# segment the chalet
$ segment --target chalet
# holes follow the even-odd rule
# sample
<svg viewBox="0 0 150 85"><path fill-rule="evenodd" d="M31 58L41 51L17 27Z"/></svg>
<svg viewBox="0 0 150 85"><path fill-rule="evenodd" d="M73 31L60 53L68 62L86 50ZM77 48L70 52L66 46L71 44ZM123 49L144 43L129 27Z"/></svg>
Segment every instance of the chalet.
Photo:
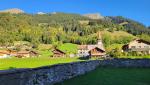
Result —
<svg viewBox="0 0 150 85"><path fill-rule="evenodd" d="M96 57L103 56L107 53L104 52L106 51L98 47L96 47L92 49L89 51L90 56L95 56Z"/></svg>
<svg viewBox="0 0 150 85"><path fill-rule="evenodd" d="M10 55L9 51L5 50L0 50L0 58L9 58L10 56Z"/></svg>
<svg viewBox="0 0 150 85"><path fill-rule="evenodd" d="M34 51L22 51L8 50L0 50L0 58L8 58L14 56L15 56L19 58L30 57L34 57L39 55L38 52Z"/></svg>
<svg viewBox="0 0 150 85"><path fill-rule="evenodd" d="M58 49L55 49L51 52L53 52L53 57L65 57L66 53Z"/></svg>
<svg viewBox="0 0 150 85"><path fill-rule="evenodd" d="M105 55L106 54L105 51L101 38L100 33L99 35L99 39L97 44L93 45L79 45L78 48L78 56L80 57L84 57L88 56L93 57L101 57Z"/></svg>
<svg viewBox="0 0 150 85"><path fill-rule="evenodd" d="M21 51L17 52L17 53L16 57L21 58L36 57L39 55L38 52L32 51Z"/></svg>
<svg viewBox="0 0 150 85"><path fill-rule="evenodd" d="M27 57L26 58L30 57L30 55L28 51L21 51L17 52L17 53L16 57L21 58Z"/></svg>
<svg viewBox="0 0 150 85"><path fill-rule="evenodd" d="M123 52L140 52L146 54L150 54L150 42L140 39L134 39L134 40L127 44L122 47Z"/></svg>

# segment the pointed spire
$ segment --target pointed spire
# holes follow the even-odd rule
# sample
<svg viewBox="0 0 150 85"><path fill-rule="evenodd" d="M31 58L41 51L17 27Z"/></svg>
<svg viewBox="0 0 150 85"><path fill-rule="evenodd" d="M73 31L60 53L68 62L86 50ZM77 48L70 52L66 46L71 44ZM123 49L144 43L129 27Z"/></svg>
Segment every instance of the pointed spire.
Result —
<svg viewBox="0 0 150 85"><path fill-rule="evenodd" d="M98 33L98 40L101 40L102 39L100 30Z"/></svg>

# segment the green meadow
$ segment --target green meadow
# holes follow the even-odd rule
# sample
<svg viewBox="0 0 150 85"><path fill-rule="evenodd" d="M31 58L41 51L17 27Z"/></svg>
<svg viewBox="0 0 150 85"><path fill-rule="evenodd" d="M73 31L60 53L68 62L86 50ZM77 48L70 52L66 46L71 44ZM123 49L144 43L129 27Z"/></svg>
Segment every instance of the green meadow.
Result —
<svg viewBox="0 0 150 85"><path fill-rule="evenodd" d="M62 63L66 63L75 62L82 61L77 58L56 58L44 57L40 57L38 58L21 58L23 59L16 58L4 59L0 59L0 70L14 69L17 68L33 68L43 66L52 65Z"/></svg>
<svg viewBox="0 0 150 85"><path fill-rule="evenodd" d="M58 85L150 85L150 69L140 68L97 68L96 70L84 75L73 78L74 79L67 80L61 83L55 84Z"/></svg>
<svg viewBox="0 0 150 85"><path fill-rule="evenodd" d="M82 61L84 60L80 60L78 57L70 58L69 58L69 54L72 53L76 53L77 51L77 46L76 44L68 43L64 43L66 44L62 44L57 47L58 48L61 50L66 52L68 56L68 57L64 58L54 58L52 57L53 53L52 54L52 49L49 49L53 46L49 45L43 45L45 44L40 45L38 50L40 55L39 57L31 58L16 58L16 57L4 59L0 59L0 70L14 69L17 68L34 68L43 66L52 65L58 64L61 63L66 63L75 62ZM126 58L137 59L150 58L150 56L118 56L118 58ZM117 44L111 46L113 47L111 48L120 47L122 46L119 44L115 45ZM91 60L95 60L97 58L91 58L93 59L89 59Z"/></svg>

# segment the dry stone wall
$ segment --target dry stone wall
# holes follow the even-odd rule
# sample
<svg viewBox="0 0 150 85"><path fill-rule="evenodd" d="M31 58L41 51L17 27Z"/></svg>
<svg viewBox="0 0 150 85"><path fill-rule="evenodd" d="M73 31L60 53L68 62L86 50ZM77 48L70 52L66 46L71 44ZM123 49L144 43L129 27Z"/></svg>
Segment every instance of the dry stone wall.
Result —
<svg viewBox="0 0 150 85"><path fill-rule="evenodd" d="M22 69L10 70L0 71L0 85L53 85L55 83L61 82L61 81L75 77L86 73L95 69L99 66L102 67L124 67L131 68L129 67L146 68L150 68L150 60L148 59L138 59L134 60L128 59L114 59L110 60L95 60L91 61L79 62L65 64L61 64L50 66L41 67L32 69Z"/></svg>
<svg viewBox="0 0 150 85"><path fill-rule="evenodd" d="M47 66L33 69L23 69L17 70L1 71L0 74L0 85L51 85L55 83L60 82L64 80L72 78L79 75L85 74L85 73L95 69L98 65L99 67L100 61L96 60L94 61L78 62L75 63L61 64L51 66Z"/></svg>

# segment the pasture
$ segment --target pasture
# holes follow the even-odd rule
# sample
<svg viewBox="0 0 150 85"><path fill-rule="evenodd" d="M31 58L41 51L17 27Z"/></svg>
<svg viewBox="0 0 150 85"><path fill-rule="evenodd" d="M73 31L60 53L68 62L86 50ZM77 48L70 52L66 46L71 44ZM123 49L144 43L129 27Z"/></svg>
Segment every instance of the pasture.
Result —
<svg viewBox="0 0 150 85"><path fill-rule="evenodd" d="M0 70L12 69L19 68L33 68L43 66L52 65L62 63L66 63L75 62L82 61L77 58L58 58L44 57L40 57L38 58L14 58L4 59L0 59Z"/></svg>
<svg viewBox="0 0 150 85"><path fill-rule="evenodd" d="M142 68L100 68L96 69L96 70L81 76L76 77L72 79L64 81L64 82L56 84L57 85L150 85L150 69Z"/></svg>

